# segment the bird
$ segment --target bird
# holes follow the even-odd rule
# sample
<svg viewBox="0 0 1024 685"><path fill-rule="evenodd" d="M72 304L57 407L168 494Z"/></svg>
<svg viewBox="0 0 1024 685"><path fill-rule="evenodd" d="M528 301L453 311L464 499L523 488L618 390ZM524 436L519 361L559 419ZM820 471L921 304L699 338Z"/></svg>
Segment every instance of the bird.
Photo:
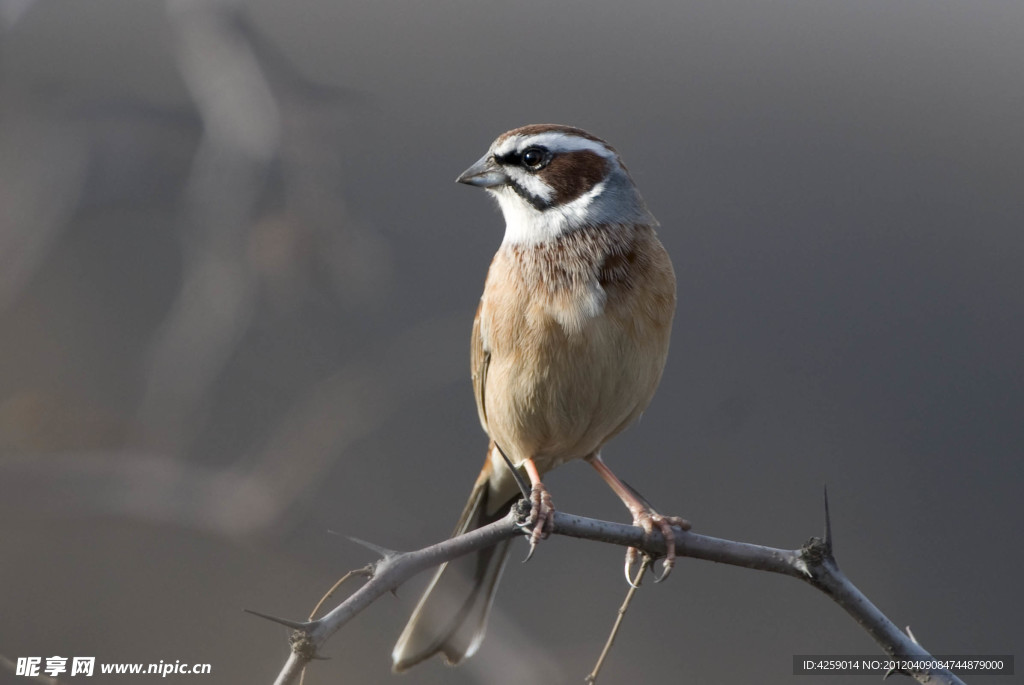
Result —
<svg viewBox="0 0 1024 685"><path fill-rule="evenodd" d="M455 181L484 189L497 200L505 221L504 237L488 271L471 334L471 374L479 419L490 440L486 460L452 536L464 533L504 517L521 492L517 482L529 479L530 518L527 524L531 554L538 541L550 534L554 507L541 475L565 463L583 459L597 470L648 534L657 529L667 539L662 578L670 571L675 557L673 525L687 531L691 525L682 518L658 514L640 495L613 473L600 456L604 445L638 418L653 398L666 362L676 302L676 283L672 263L655 230L657 224L615 148L579 127L536 123L502 133L483 156ZM400 673L439 652L453 666L478 650L511 542L507 541L440 566L392 650L393 670ZM630 549L626 561L627 580L638 551Z"/></svg>

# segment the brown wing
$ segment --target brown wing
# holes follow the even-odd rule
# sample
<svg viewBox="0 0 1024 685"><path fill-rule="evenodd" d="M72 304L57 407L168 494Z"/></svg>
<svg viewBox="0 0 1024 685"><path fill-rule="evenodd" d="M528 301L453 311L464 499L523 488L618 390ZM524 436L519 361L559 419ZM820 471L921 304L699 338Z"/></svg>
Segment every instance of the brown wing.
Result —
<svg viewBox="0 0 1024 685"><path fill-rule="evenodd" d="M473 387L480 419L485 430L489 433L488 427L485 392L487 373L491 357L490 350L486 349L481 334L481 315L483 307L483 299L482 297L475 317L472 330L471 349L471 364Z"/></svg>

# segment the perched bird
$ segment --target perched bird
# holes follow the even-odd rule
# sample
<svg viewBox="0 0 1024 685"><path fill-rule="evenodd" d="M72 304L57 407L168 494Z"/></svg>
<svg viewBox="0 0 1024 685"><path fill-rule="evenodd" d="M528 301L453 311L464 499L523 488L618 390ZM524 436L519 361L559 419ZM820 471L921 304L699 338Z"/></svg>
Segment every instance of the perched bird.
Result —
<svg viewBox="0 0 1024 685"><path fill-rule="evenodd" d="M491 264L472 330L471 355L472 377L480 421L491 440L486 461L454 532L455 536L503 517L521 491L502 454L531 481L530 549L549 532L554 508L540 476L567 461L582 459L591 464L628 507L637 525L664 533L668 546L664 570L670 571L674 558L673 524L688 529L686 520L660 515L612 473L599 456L603 445L633 422L647 407L660 380L667 354L675 305L675 279L671 261L655 233L655 222L616 151L602 140L576 127L544 124L518 128L500 135L481 159L458 177L457 182L484 188L497 199L507 224L503 241ZM510 546L509 541L448 563L438 570L393 650L394 671L402 671L441 651L451 665L475 653L483 638L487 617ZM627 577L636 552L631 550L626 563Z"/></svg>

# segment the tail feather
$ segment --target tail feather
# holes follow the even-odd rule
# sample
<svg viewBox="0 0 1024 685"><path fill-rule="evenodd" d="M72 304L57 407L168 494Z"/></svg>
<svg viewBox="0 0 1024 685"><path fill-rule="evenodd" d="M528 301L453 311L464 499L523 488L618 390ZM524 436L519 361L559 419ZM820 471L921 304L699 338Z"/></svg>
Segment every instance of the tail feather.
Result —
<svg viewBox="0 0 1024 685"><path fill-rule="evenodd" d="M392 654L394 672L401 672L438 653L442 653L448 664L454 665L475 653L483 639L487 620L497 585L506 562L511 539L497 545L446 563L438 569L397 642ZM487 477L489 470L486 466L478 480L452 536L478 528L504 516L507 507L491 508L488 503L490 487Z"/></svg>

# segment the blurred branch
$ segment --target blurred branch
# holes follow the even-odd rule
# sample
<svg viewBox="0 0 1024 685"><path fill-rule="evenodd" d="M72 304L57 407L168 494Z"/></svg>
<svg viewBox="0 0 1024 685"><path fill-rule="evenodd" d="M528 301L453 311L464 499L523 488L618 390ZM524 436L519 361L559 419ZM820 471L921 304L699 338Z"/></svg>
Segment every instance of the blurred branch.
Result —
<svg viewBox="0 0 1024 685"><path fill-rule="evenodd" d="M0 0L0 29L11 29L28 11L36 0Z"/></svg>
<svg viewBox="0 0 1024 685"><path fill-rule="evenodd" d="M0 205L3 209L0 213L0 311L12 304L35 273L60 235L77 203L84 183L87 155L79 127L43 114L24 104L9 103L0 108Z"/></svg>
<svg viewBox="0 0 1024 685"><path fill-rule="evenodd" d="M451 346L452 331L463 329L462 316L438 317L398 332L376 360L363 358L351 362L306 390L269 434L265 445L225 466L211 466L153 450L51 449L44 453L0 448L0 481L5 487L0 503L0 515L33 510L46 501L46 512L76 519L88 514L112 514L192 528L229 536L286 533L290 522L315 488L322 486L326 474L342 462L351 446L384 427L429 393L461 377L464 359ZM0 404L0 435L6 424L27 423L20 412L6 419ZM40 430L55 431L47 422ZM434 363L421 364L424 355Z"/></svg>
<svg viewBox="0 0 1024 685"><path fill-rule="evenodd" d="M216 384L257 316L260 303L287 304L317 292L308 281L324 272L332 294L347 302L363 303L385 291L382 285L390 276L388 249L380 237L358 227L346 208L341 178L342 162L336 145L337 105L351 100L351 91L307 80L246 16L242 4L232 0L167 0L167 13L174 30L179 70L202 122L203 135L192 163L181 219L183 272L178 294L151 347L145 395L139 413L145 443L174 454L183 452L202 429ZM281 183L284 208L267 207L267 194Z"/></svg>
<svg viewBox="0 0 1024 685"><path fill-rule="evenodd" d="M211 388L249 325L256 300L255 276L243 257L256 206L280 142L280 119L277 104L251 51L230 20L233 4L170 0L167 11L175 30L179 69L202 120L203 134L187 186L182 228L184 261L180 292L153 345L147 388L139 415L149 438L175 453L191 443Z"/></svg>
<svg viewBox="0 0 1024 685"><path fill-rule="evenodd" d="M0 512L9 517L28 512L77 520L90 515L118 515L137 520L150 521L231 536L261 532L278 520L283 509L293 503L277 493L273 483L240 469L218 469L157 454L125 450L121 451L66 452L45 454L34 453L0 458L0 473L6 486Z"/></svg>
<svg viewBox="0 0 1024 685"><path fill-rule="evenodd" d="M930 659L931 655L909 635L902 632L842 573L832 553L830 532L824 538L811 538L801 549L787 550L675 531L677 555L781 574L800 579L826 594L855 619L887 654L916 659ZM528 516L528 508L514 507L505 518L470 532L413 552L386 552L372 567L372 576L366 584L319 620L300 622L252 613L292 628L291 653L274 685L295 684L309 662L316 658L327 639L364 609L382 596L393 591L417 573L523 533L521 525ZM646 537L643 528L556 512L554 519L553 535L562 535L640 549L652 556L662 556L666 553L664 539L658 532ZM907 673L919 682L964 685L957 676L945 669Z"/></svg>

